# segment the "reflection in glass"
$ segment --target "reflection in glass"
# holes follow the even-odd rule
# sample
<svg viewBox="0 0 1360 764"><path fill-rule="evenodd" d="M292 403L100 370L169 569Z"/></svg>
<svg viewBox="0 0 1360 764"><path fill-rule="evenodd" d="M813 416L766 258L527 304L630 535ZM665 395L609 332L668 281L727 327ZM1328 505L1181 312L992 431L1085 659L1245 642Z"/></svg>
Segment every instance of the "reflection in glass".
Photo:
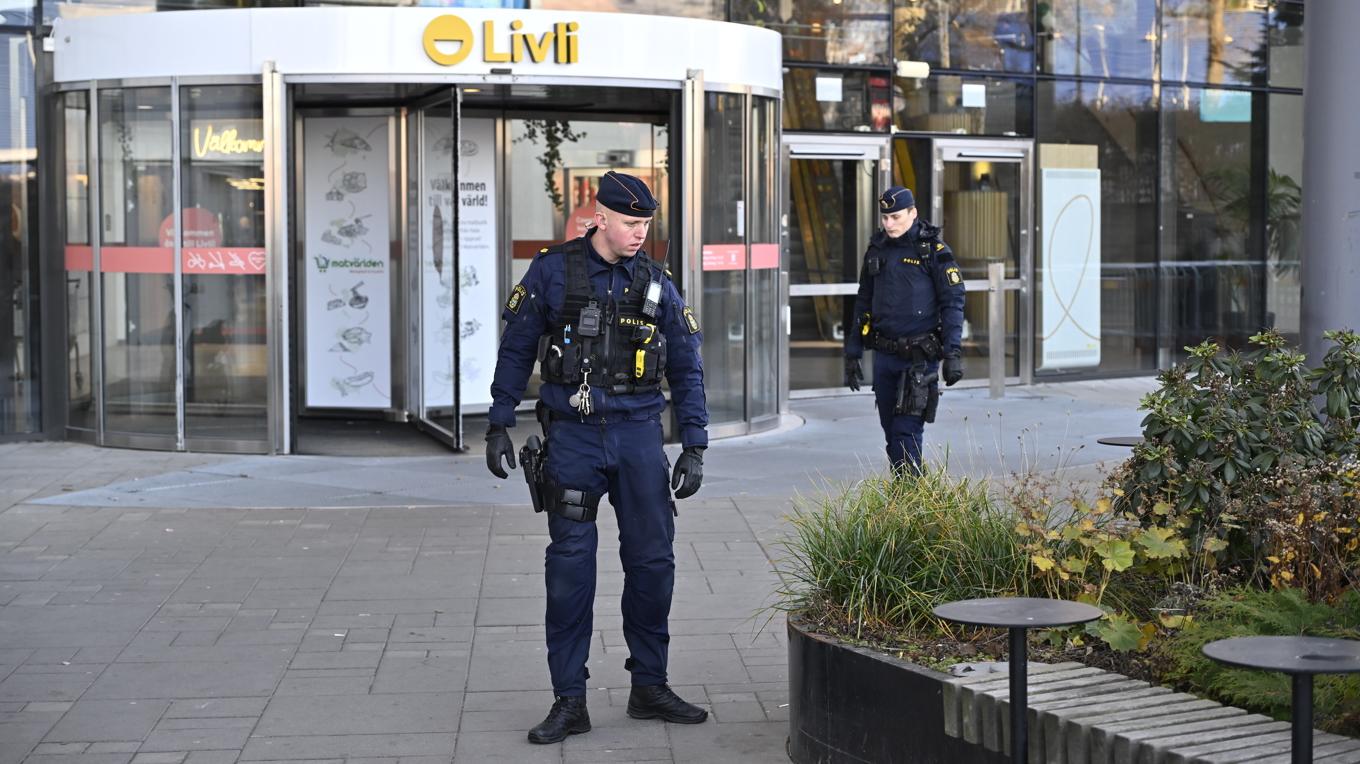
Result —
<svg viewBox="0 0 1360 764"><path fill-rule="evenodd" d="M5 214L0 232L0 434L34 432L40 429L37 363L37 290L33 288L37 274L35 227L36 223L37 163L34 115L37 108L34 95L35 79L28 34L0 35L6 57L6 85L0 105L5 111L4 131L0 131L0 208ZM26 16L32 4L26 4L21 9Z"/></svg>
<svg viewBox="0 0 1360 764"><path fill-rule="evenodd" d="M779 157L779 103L774 99L755 97L752 118L752 184L750 254L752 297L751 326L752 348L751 359L752 419L776 414L778 407L778 378L780 295L778 284L780 269L780 234L778 216L781 195L778 175Z"/></svg>
<svg viewBox="0 0 1360 764"><path fill-rule="evenodd" d="M1039 27L1040 69L1046 73L1099 77L1153 78L1155 69L1157 26L1157 0L1054 0L1040 5Z"/></svg>
<svg viewBox="0 0 1360 764"><path fill-rule="evenodd" d="M904 130L979 135L1026 135L1030 132L1033 101L1033 86L1030 80L961 77L956 75L934 75L926 79L895 78L895 102L897 127Z"/></svg>
<svg viewBox="0 0 1360 764"><path fill-rule="evenodd" d="M262 97L259 86L207 86L181 88L181 144L183 157L181 239L183 264L185 429L186 437L265 441L267 437L267 372Z"/></svg>
<svg viewBox="0 0 1360 764"><path fill-rule="evenodd" d="M1299 278L1301 230L1301 190L1303 183L1303 97L1298 95L1271 94L1269 98L1269 168L1266 183L1266 300L1267 322L1297 343L1299 337L1301 288Z"/></svg>
<svg viewBox="0 0 1360 764"><path fill-rule="evenodd" d="M168 88L103 89L99 93L99 168L101 211L101 281L103 309L105 432L172 435L177 433L174 276L172 228L172 180L170 92Z"/></svg>
<svg viewBox="0 0 1360 764"><path fill-rule="evenodd" d="M888 75L851 71L835 71L793 67L786 67L784 81L784 129L808 131L883 131L889 129L891 118L891 98Z"/></svg>
<svg viewBox="0 0 1360 764"><path fill-rule="evenodd" d="M1163 313L1162 346L1179 359L1185 347L1212 337L1229 347L1239 347L1264 324L1264 260L1252 241L1253 212L1257 207L1264 168L1253 166L1254 112L1251 93L1232 93L1244 103L1225 105L1225 91L1180 87L1162 88L1162 181L1163 217L1161 280Z"/></svg>
<svg viewBox="0 0 1360 764"><path fill-rule="evenodd" d="M944 238L954 252L965 280L986 279L990 263L1004 263L1006 279L1018 278L1020 265L1021 197L1027 193L1021 182L1020 162L982 161L945 161L941 176L943 211L940 220L930 221L944 226ZM987 296L985 292L970 292L964 301L963 351L966 375L976 378L986 377L990 341ZM1006 376L1018 375L1018 355L1016 351L1018 304L1014 300L1014 292L1007 292L1006 343ZM921 210L923 217L929 220L928 210Z"/></svg>
<svg viewBox="0 0 1360 764"><path fill-rule="evenodd" d="M940 221L931 221L946 227L945 239L952 248L965 280L986 279L990 263L1004 263L1007 279L1019 277L1021 209L1021 197L1024 191L1021 181L1021 163L1013 161L947 161L943 163L942 181L943 211ZM923 217L929 218L928 210L921 210Z"/></svg>
<svg viewBox="0 0 1360 764"><path fill-rule="evenodd" d="M743 123L744 97L736 94L707 93L706 98L703 149L702 235L703 267L701 278L702 299L700 319L704 337L703 354L706 394L711 424L746 420L745 395L745 360L747 340L746 311L746 262L747 256L743 191Z"/></svg>
<svg viewBox="0 0 1360 764"><path fill-rule="evenodd" d="M988 293L982 291L966 292L964 305L965 319L963 342L964 380L985 380L989 378L990 350L991 340L988 313ZM1015 377L1019 375L1019 331L1019 303L1017 291L1007 289L1004 293L1004 353L1003 372L1005 377Z"/></svg>
<svg viewBox="0 0 1360 764"><path fill-rule="evenodd" d="M1089 166L1083 159L1092 157L1100 173L1101 337L1100 371L1151 369L1156 366L1156 249L1157 103L1151 86L1059 81L1040 83L1038 94L1039 166ZM1041 285L1044 275L1040 256L1035 278ZM1073 156L1084 158L1072 163Z"/></svg>
<svg viewBox="0 0 1360 764"><path fill-rule="evenodd" d="M1268 35L1269 45L1269 82L1272 86L1302 88L1304 83L1304 4L1276 0L1271 6Z"/></svg>
<svg viewBox="0 0 1360 764"><path fill-rule="evenodd" d="M91 322L92 310L93 258L89 228L89 206L90 198L88 156L88 94L84 92L63 93L61 104L64 188L63 209L65 280L66 342L68 427L89 430L97 429L92 359L94 334Z"/></svg>
<svg viewBox="0 0 1360 764"><path fill-rule="evenodd" d="M791 286L842 284L852 295L858 283L860 258L876 225L876 161L801 159L790 161L789 277ZM844 330L850 325L854 296L821 295L790 298L790 390L837 388L842 384Z"/></svg>
<svg viewBox="0 0 1360 764"><path fill-rule="evenodd" d="M973 69L1016 72L1032 72L1034 68L1031 0L899 0L894 11L894 44L898 60L924 61L937 69Z"/></svg>
<svg viewBox="0 0 1360 764"><path fill-rule="evenodd" d="M1261 84L1265 73L1267 12L1264 4L1239 0L1164 0L1161 77L1165 81L1201 82L1215 84Z"/></svg>
<svg viewBox="0 0 1360 764"><path fill-rule="evenodd" d="M538 10L552 10L630 13L725 20L726 12L725 2L721 0L687 0L683 3L672 0L533 0L532 7ZM527 7L527 0L496 0L491 7ZM314 0L320 5L330 0ZM391 0L398 4L404 4L396 0Z"/></svg>
<svg viewBox="0 0 1360 764"><path fill-rule="evenodd" d="M764 0L733 0L731 21L761 26L780 32L784 42L784 59L788 62L822 63L861 66L884 65L888 63L890 23L890 6L888 0L787 0L783 2L768 2ZM671 2L668 7L681 7L686 4ZM676 15L673 10L664 10L667 15Z"/></svg>

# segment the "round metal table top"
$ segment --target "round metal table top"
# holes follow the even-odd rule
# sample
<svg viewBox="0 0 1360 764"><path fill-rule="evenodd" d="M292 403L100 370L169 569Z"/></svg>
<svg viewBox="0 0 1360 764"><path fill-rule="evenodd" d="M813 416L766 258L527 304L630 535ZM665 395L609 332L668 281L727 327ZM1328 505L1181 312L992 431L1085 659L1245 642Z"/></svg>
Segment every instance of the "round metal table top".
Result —
<svg viewBox="0 0 1360 764"><path fill-rule="evenodd" d="M1012 628L1051 627L1071 625L1095 620L1103 616L1103 611L1096 607L1083 603L1045 598L985 598L959 601L938 605L933 611L936 616L946 620L969 625Z"/></svg>
<svg viewBox="0 0 1360 764"><path fill-rule="evenodd" d="M1109 436L1096 439L1097 443L1110 446L1129 447L1133 447L1144 443L1145 439L1142 435L1137 436Z"/></svg>
<svg viewBox="0 0 1360 764"><path fill-rule="evenodd" d="M1339 673L1360 673L1360 641L1343 639L1293 636L1253 636L1220 640L1206 644L1202 649L1205 655L1216 661L1235 666L1300 674Z"/></svg>

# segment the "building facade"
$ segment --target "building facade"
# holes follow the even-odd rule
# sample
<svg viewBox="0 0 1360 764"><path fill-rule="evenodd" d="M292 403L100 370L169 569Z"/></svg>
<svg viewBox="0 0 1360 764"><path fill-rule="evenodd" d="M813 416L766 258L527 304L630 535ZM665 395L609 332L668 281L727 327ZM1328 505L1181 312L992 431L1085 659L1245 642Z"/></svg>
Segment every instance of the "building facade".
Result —
<svg viewBox="0 0 1360 764"><path fill-rule="evenodd" d="M311 421L342 415L409 419L454 445L483 412L500 300L542 244L578 233L598 176L615 167L649 178L663 203L649 250L670 263L687 298L699 308L715 435L743 434L773 427L789 398L840 389L840 353L860 254L874 228L873 196L893 181L914 188L923 217L942 224L967 278L965 355L972 384L995 372L1012 382L1153 373L1205 338L1236 347L1264 326L1298 335L1304 3L1291 0L705 0L515 0L445 9L294 7L296 38L270 37L274 78L260 60L237 60L219 37L239 33L262 50L279 14L210 2L15 3L5 11L4 178L12 216L0 261L0 438L77 438L105 445L197 450L295 452ZM625 40L651 68L597 52ZM140 38L157 55L120 54Z"/></svg>

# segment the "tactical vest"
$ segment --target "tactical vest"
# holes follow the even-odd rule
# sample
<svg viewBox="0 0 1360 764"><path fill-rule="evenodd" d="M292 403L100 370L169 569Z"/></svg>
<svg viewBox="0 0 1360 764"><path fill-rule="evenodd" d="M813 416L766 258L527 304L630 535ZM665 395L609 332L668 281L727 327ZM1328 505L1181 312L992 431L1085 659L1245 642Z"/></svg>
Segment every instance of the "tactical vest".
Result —
<svg viewBox="0 0 1360 764"><path fill-rule="evenodd" d="M612 394L630 394L659 391L666 363L666 340L658 325L661 316L664 269L647 255L640 255L632 281L620 298L600 300L589 282L587 245L584 238L578 238L547 251L562 251L565 275L565 298L557 321L540 340L538 352L541 378L544 382L574 386L584 383L599 387Z"/></svg>
<svg viewBox="0 0 1360 764"><path fill-rule="evenodd" d="M891 257L884 248L872 244L871 251L865 261L865 276L874 282L873 299L869 313L857 317L855 330L860 332L863 345L867 348L896 355L911 362L932 361L939 360L941 353L940 331L938 325L930 331L906 337L890 336L879 331L874 326L875 308L883 301L893 299L876 283L888 266L888 261ZM938 266L931 244L937 243L938 227L932 233L921 236L911 248L915 257L911 258L910 264L926 271L933 284L934 274L929 272Z"/></svg>

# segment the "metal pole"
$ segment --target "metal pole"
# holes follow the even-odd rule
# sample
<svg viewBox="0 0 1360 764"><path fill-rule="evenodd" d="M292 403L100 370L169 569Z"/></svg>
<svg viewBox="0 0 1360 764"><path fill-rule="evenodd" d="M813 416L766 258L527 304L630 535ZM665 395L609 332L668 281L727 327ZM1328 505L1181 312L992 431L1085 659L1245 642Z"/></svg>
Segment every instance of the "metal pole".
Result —
<svg viewBox="0 0 1360 764"><path fill-rule="evenodd" d="M1005 264L1000 262L988 264L988 332L990 397L994 399L1004 397L1005 366L1005 294L1003 287L1005 272Z"/></svg>
<svg viewBox="0 0 1360 764"><path fill-rule="evenodd" d="M1311 674L1300 673L1292 675L1292 726L1291 759L1292 764L1311 764L1313 759L1312 718L1313 714L1312 691L1313 678Z"/></svg>
<svg viewBox="0 0 1360 764"><path fill-rule="evenodd" d="M1015 764L1026 764L1028 744L1027 735L1027 655L1026 628L1009 628L1009 678L1010 694L1009 699L1011 735L1011 761Z"/></svg>
<svg viewBox="0 0 1360 764"><path fill-rule="evenodd" d="M1301 272L1301 342L1311 364L1317 365L1330 344L1321 337L1324 330L1360 328L1360 301L1355 300L1353 290L1360 275L1360 171L1360 144L1354 140L1353 116L1360 107L1360 91L1353 87L1354 73L1360 65L1360 47L1354 44L1354 30L1360 27L1360 2L1333 2L1310 4L1306 17L1303 159L1302 219Z"/></svg>

